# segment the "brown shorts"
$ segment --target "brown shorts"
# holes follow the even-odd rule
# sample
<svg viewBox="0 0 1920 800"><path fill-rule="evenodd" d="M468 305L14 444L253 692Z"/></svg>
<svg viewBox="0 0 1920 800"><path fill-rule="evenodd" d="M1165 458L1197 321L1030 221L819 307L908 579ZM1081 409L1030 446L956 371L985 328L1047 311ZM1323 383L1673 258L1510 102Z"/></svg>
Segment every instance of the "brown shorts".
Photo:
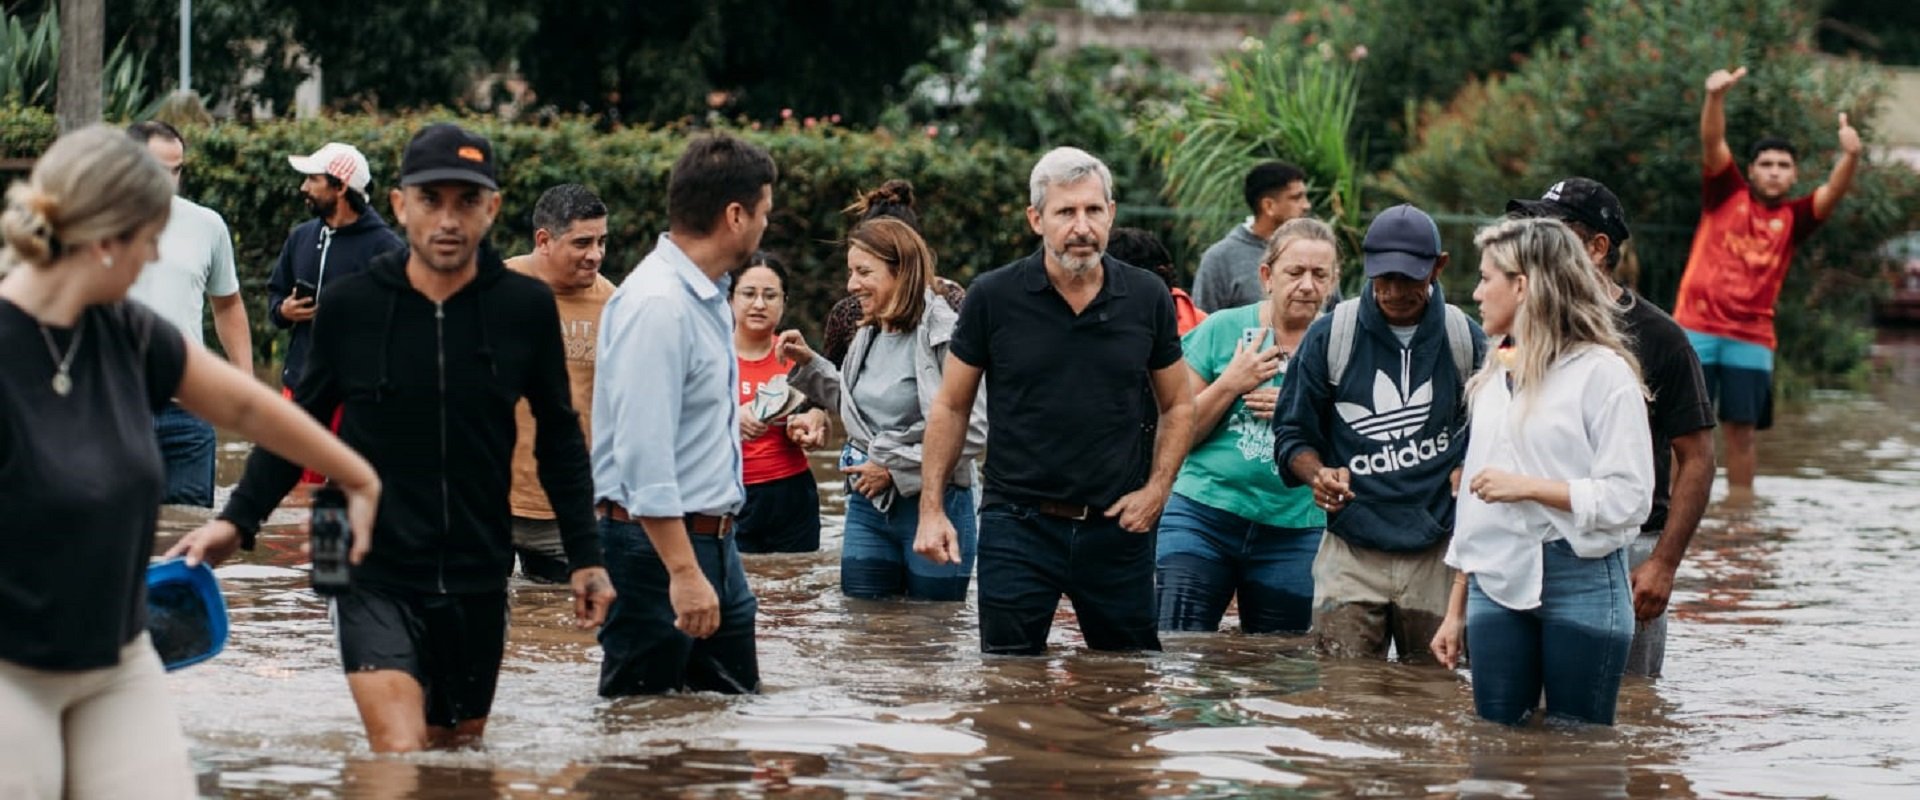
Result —
<svg viewBox="0 0 1920 800"><path fill-rule="evenodd" d="M1352 545L1332 533L1323 536L1313 565L1314 597L1312 628L1318 650L1332 656L1387 658L1390 642L1400 661L1410 663L1433 663L1429 644L1445 614L1453 572L1443 561L1448 543L1444 540L1423 551L1390 552Z"/></svg>

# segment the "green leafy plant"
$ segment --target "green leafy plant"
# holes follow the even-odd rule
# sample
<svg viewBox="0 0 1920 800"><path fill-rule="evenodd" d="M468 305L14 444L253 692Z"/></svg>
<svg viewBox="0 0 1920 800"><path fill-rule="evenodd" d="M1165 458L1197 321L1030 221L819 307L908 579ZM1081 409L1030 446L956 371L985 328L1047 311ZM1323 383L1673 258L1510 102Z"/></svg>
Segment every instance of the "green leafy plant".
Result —
<svg viewBox="0 0 1920 800"><path fill-rule="evenodd" d="M29 22L24 16L0 10L0 99L9 104L52 109L55 100L60 46L59 24L56 11L51 7ZM107 56L103 64L103 115L109 119L132 119L150 107L145 58L129 49L123 38Z"/></svg>

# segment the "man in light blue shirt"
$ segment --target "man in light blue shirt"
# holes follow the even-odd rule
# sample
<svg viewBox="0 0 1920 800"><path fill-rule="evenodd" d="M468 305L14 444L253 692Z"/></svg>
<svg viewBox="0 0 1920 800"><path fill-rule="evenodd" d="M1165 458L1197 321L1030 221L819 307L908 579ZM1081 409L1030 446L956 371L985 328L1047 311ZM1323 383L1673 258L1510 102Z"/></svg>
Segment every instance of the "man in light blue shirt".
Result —
<svg viewBox="0 0 1920 800"><path fill-rule="evenodd" d="M733 344L729 273L747 263L765 231L777 169L765 150L724 134L695 140L674 166L668 188L669 230L609 300L603 312L597 346L592 459L606 562L619 598L599 635L604 653L599 692L607 697L675 691L756 692L759 685L754 629L757 607L732 537L733 515L745 500L737 402L738 364Z"/></svg>

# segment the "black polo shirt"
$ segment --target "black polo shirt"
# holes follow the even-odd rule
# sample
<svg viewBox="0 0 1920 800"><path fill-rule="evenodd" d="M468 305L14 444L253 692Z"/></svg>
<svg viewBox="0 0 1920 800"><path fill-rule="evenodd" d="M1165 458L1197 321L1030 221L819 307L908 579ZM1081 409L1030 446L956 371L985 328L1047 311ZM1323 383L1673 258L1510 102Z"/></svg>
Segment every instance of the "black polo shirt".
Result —
<svg viewBox="0 0 1920 800"><path fill-rule="evenodd" d="M1058 501L1104 507L1143 484L1152 460L1152 443L1141 423L1154 418L1149 373L1177 363L1182 355L1172 300L1164 282L1152 273L1108 257L1103 259L1104 284L1092 302L1077 316L1048 280L1042 253L1037 253L977 277L969 287L949 351L961 361L984 371L989 420L984 496L986 502Z"/></svg>
<svg viewBox="0 0 1920 800"><path fill-rule="evenodd" d="M1630 290L1622 293L1622 331L1641 368L1645 382L1653 396L1648 406L1655 470L1652 510L1641 531L1656 534L1664 529L1670 502L1671 440L1715 425L1700 363L1683 330L1667 313Z"/></svg>

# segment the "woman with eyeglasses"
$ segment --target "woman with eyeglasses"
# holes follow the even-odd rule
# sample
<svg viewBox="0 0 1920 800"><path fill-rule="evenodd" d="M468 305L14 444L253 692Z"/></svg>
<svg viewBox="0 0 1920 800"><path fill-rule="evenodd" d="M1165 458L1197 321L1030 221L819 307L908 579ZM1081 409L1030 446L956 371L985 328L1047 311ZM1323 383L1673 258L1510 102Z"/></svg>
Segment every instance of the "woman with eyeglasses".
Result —
<svg viewBox="0 0 1920 800"><path fill-rule="evenodd" d="M824 445L828 422L825 412L817 407L800 412L783 391L789 366L776 351L775 335L786 308L787 270L775 257L760 251L745 266L733 272L731 305L735 320L735 343L739 368L740 427L746 497L735 523L736 545L741 553L786 553L813 552L819 549L820 525L818 489L810 471L805 448Z"/></svg>
<svg viewBox="0 0 1920 800"><path fill-rule="evenodd" d="M958 535L959 563L936 563L913 551L918 527L922 442L958 315L935 291L934 254L913 227L896 218L880 217L858 223L847 236L848 291L858 302L862 317L841 368L814 353L796 330L780 334L780 351L797 365L792 374L796 384L826 406L837 409L849 437L840 462L849 479L841 569L842 592L850 597L872 599L904 596L916 600L959 601L965 598L975 557L977 534L971 462L984 448L986 433L985 394L976 399L961 454L962 464L941 499Z"/></svg>

